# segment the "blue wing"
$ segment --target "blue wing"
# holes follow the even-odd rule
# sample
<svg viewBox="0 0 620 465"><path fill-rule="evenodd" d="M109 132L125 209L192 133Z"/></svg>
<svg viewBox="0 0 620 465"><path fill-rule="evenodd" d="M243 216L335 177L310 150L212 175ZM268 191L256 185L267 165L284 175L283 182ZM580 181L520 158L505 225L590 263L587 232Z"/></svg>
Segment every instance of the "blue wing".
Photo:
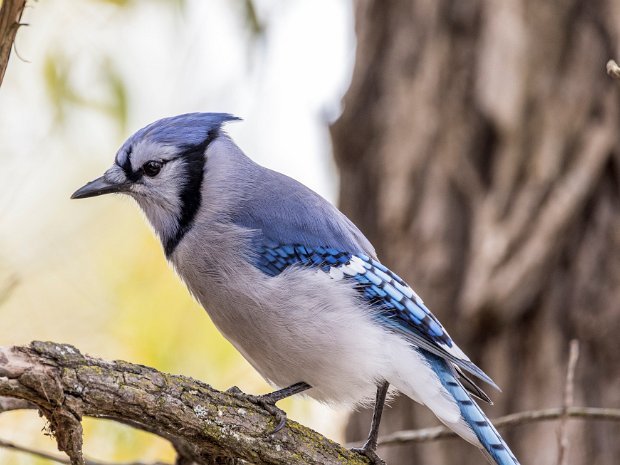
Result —
<svg viewBox="0 0 620 465"><path fill-rule="evenodd" d="M271 242L259 247L255 262L255 266L269 276L276 276L290 266L304 266L317 268L333 276L337 276L350 281L361 294L378 310L377 317L381 323L402 334L411 340L413 344L450 361L477 377L494 386L493 382L483 371L470 361L454 343L440 323L411 288L398 276L378 261L362 253L351 253L331 247L309 246L298 244L278 244Z"/></svg>
<svg viewBox="0 0 620 465"><path fill-rule="evenodd" d="M310 247L327 246L352 253L362 253L369 256L375 256L374 248L366 238L348 218L332 205L310 189L291 178L271 170L261 168L243 176L251 177L251 182L246 183L244 192L230 217L230 221L236 225L256 232L254 251L264 246L276 247L282 244L302 244Z"/></svg>
<svg viewBox="0 0 620 465"><path fill-rule="evenodd" d="M369 241L347 217L317 194L291 178L253 164L252 169L242 173L248 180L236 206L228 219L234 224L254 232L251 248L255 266L267 275L276 276L290 266L304 266L318 268L333 276L341 274L341 278L349 281L377 310L377 317L381 323L404 336L415 345L454 363L458 367L495 386L491 379L468 359L466 355L457 347L439 322L409 286L400 278L375 259L375 251Z"/></svg>

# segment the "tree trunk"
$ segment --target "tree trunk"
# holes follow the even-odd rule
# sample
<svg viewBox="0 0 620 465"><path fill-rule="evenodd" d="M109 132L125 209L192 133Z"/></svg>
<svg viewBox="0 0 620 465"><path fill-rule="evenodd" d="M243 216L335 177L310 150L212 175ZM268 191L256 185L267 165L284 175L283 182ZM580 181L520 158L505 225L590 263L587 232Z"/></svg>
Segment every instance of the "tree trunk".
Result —
<svg viewBox="0 0 620 465"><path fill-rule="evenodd" d="M341 173L341 209L365 232L376 247L381 259L414 287L460 345L504 390L491 396L497 405L485 409L491 417L504 413L561 405L569 339L579 338L582 351L576 374L576 404L616 407L620 404L620 153L619 85L605 75L605 62L619 52L619 36L613 31L620 22L620 3L615 0L552 1L520 0L361 0L356 3L357 58L351 85L344 99L344 112L331 128L335 157ZM569 464L616 464L620 455L620 427L607 423L570 423ZM481 464L480 452L462 441L445 441L431 444L391 447L379 451L389 464ZM553 464L557 456L557 423L544 423L502 432L522 463ZM381 432L431 425L435 422L426 409L400 397L386 413ZM353 415L348 430L348 440L362 440L370 426L369 412Z"/></svg>
<svg viewBox="0 0 620 465"><path fill-rule="evenodd" d="M21 24L20 22L23 11L25 7L26 0L0 0L0 84L2 83L17 32Z"/></svg>

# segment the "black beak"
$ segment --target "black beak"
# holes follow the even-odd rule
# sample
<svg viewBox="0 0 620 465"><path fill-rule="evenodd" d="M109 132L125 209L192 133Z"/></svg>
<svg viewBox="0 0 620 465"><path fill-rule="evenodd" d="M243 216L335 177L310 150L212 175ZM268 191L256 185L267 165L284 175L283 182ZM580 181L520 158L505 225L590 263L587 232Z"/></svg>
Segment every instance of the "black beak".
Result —
<svg viewBox="0 0 620 465"><path fill-rule="evenodd" d="M88 183L76 191L71 195L71 199L81 199L112 193L124 192L128 190L129 183L113 183L105 180L103 176Z"/></svg>

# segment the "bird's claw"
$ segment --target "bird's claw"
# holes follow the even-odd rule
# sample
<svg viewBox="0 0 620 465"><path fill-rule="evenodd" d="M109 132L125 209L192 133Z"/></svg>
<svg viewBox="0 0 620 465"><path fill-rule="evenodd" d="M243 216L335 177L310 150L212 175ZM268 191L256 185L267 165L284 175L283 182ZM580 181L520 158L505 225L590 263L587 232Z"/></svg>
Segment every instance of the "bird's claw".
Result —
<svg viewBox="0 0 620 465"><path fill-rule="evenodd" d="M351 451L358 453L367 457L370 461L372 465L386 465L386 462L379 457L374 449L365 447L358 448L352 448Z"/></svg>
<svg viewBox="0 0 620 465"><path fill-rule="evenodd" d="M272 415L276 421L276 426L270 434L274 434L278 432L286 425L287 417L286 413L275 405L275 402L269 399L264 396L256 396L256 402L253 402L260 406Z"/></svg>
<svg viewBox="0 0 620 465"><path fill-rule="evenodd" d="M244 393L237 386L233 386L226 391L226 392L231 395L240 400L247 401L262 408L264 410L271 414L276 422L276 426L272 431L267 434L271 435L277 433L286 425L287 417L286 413L275 405L275 401L268 395L258 396Z"/></svg>

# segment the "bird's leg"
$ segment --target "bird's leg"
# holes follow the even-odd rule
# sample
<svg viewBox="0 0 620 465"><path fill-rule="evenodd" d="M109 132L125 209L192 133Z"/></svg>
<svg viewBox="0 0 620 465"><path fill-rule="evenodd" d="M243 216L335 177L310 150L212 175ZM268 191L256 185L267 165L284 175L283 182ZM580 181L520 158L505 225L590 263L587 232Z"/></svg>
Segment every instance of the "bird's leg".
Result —
<svg viewBox="0 0 620 465"><path fill-rule="evenodd" d="M310 385L304 382L300 382L268 394L257 396L243 393L240 389L234 386L227 390L226 392L241 400L248 401L262 408L271 414L275 419L277 424L271 434L275 434L285 426L287 418L286 413L275 405L278 401L310 389Z"/></svg>
<svg viewBox="0 0 620 465"><path fill-rule="evenodd" d="M367 440L362 448L354 448L352 450L368 457L374 465L385 465L385 463L376 453L379 427L389 385L389 382L383 382L377 389L376 399L370 431Z"/></svg>

